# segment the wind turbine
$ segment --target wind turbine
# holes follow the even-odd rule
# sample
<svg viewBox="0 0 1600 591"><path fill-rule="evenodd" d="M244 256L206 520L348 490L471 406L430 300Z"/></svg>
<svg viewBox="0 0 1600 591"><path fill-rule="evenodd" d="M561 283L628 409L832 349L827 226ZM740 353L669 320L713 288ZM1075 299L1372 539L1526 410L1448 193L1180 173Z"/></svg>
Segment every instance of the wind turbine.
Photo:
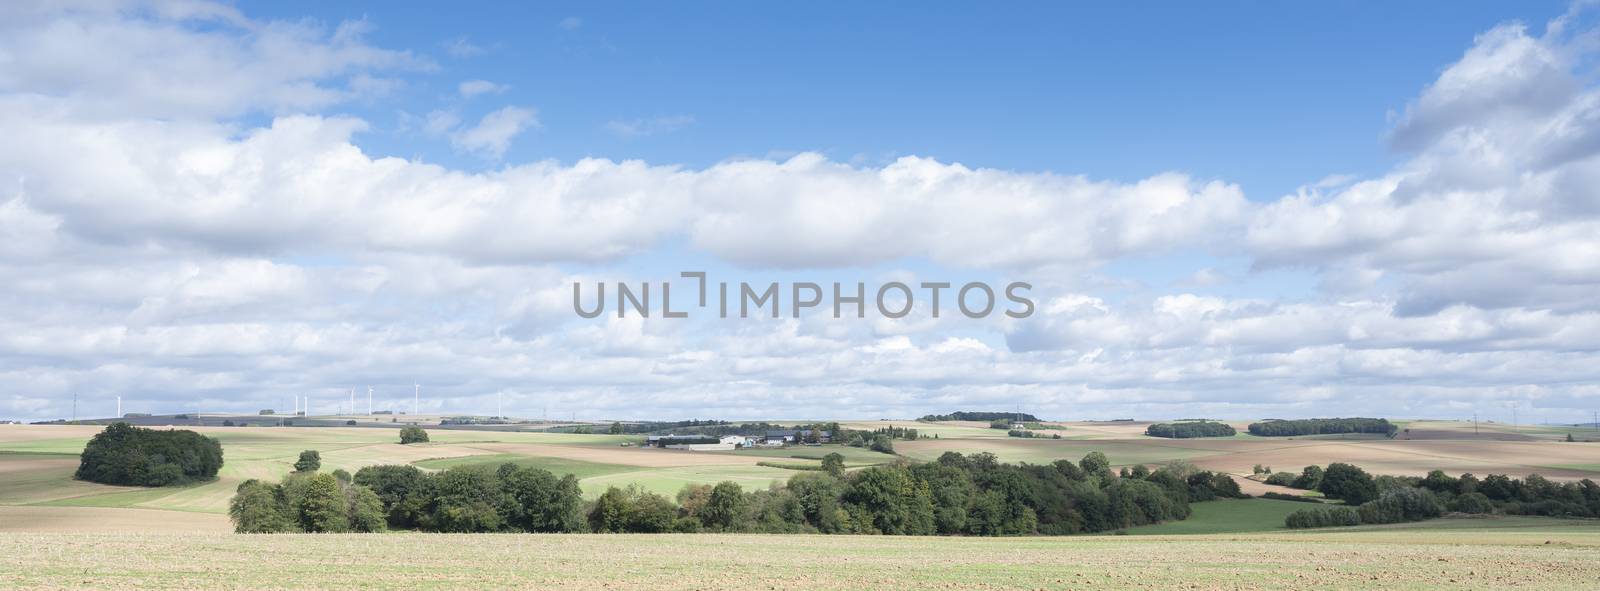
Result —
<svg viewBox="0 0 1600 591"><path fill-rule="evenodd" d="M368 415L373 415L373 389L369 384L368 393L368 403L367 405Z"/></svg>
<svg viewBox="0 0 1600 591"><path fill-rule="evenodd" d="M413 410L412 415L416 416L418 412L418 405L420 393L420 384L414 384L414 397Z"/></svg>

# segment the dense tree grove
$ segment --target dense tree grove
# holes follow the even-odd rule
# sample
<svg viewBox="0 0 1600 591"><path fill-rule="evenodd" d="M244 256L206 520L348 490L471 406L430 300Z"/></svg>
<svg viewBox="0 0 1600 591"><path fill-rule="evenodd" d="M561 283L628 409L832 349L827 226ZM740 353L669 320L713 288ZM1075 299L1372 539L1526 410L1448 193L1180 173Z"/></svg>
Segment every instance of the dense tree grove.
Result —
<svg viewBox="0 0 1600 591"><path fill-rule="evenodd" d="M278 487L257 483L241 488L232 505L237 529L242 532L301 531L371 531L373 525L444 532L742 532L925 535L1014 535L1100 532L1188 517L1190 502L1243 496L1231 476L1196 470L1183 462L1152 470L1140 466L1119 478L1102 453L1091 453L1078 463L1062 460L1048 465L1001 465L992 454L947 453L934 462L921 464L897 463L844 472L842 456L824 460L836 470L807 471L765 490L747 491L734 482L687 486L673 499L635 487L609 489L592 503L583 503L576 478L507 463L496 469L479 466L457 467L429 475L411 466L374 466L361 469L347 485L330 476L314 490L300 483L313 475L293 475ZM343 492L346 504L333 503L334 492ZM345 507L343 522L335 509Z"/></svg>
<svg viewBox="0 0 1600 591"><path fill-rule="evenodd" d="M1386 476L1372 477L1359 468L1346 464L1331 464L1325 470L1315 466L1307 467L1301 478L1314 474L1321 476L1317 488L1329 497L1344 500L1346 506L1308 509L1295 512L1286 519L1286 526L1293 528L1392 523L1430 519L1446 513L1533 515L1568 517L1600 517L1600 486L1588 479L1558 484L1535 474L1521 480L1504 475L1490 475L1481 480L1469 473L1454 478L1436 469L1423 478Z"/></svg>
<svg viewBox="0 0 1600 591"><path fill-rule="evenodd" d="M926 422L955 421L990 421L1003 420L1009 422L1013 421L1026 422L1037 422L1041 420L1033 415L1025 413L1002 412L958 411L953 413L941 415L931 414L918 418L917 421Z"/></svg>
<svg viewBox="0 0 1600 591"><path fill-rule="evenodd" d="M1252 435L1263 436L1297 436L1327 434L1358 433L1374 433L1387 435L1392 437L1399 429L1384 418L1329 418L1323 419L1270 420L1250 424L1247 429Z"/></svg>
<svg viewBox="0 0 1600 591"><path fill-rule="evenodd" d="M135 427L123 421L111 425L91 438L81 455L75 478L107 484L143 486L166 486L214 478L223 463L223 452L218 440L187 430L161 430Z"/></svg>
<svg viewBox="0 0 1600 591"><path fill-rule="evenodd" d="M247 480L239 486L230 504L229 512L237 533L302 533L376 532L385 530L384 508L382 502L370 488L343 481L334 475L304 471L291 474L278 484L268 484L255 479Z"/></svg>
<svg viewBox="0 0 1600 591"><path fill-rule="evenodd" d="M400 428L400 444L425 443L429 441L429 437L426 431L420 427L414 426L408 426Z"/></svg>
<svg viewBox="0 0 1600 591"><path fill-rule="evenodd" d="M1174 423L1159 423L1148 426L1145 435L1167 438L1231 437L1236 434L1236 430L1231 426L1223 423L1211 421L1185 421Z"/></svg>

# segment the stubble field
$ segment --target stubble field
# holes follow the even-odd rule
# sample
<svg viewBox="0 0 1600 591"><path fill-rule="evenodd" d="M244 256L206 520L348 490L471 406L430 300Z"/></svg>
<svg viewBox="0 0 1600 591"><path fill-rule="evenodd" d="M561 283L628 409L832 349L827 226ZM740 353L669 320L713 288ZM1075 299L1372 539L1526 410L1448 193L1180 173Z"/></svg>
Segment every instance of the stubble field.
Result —
<svg viewBox="0 0 1600 591"><path fill-rule="evenodd" d="M491 589L514 588L569 589L1072 589L1349 589L1354 588L1591 589L1600 576L1600 531L1586 523L1508 519L1495 524L1429 525L1340 532L1138 537L924 538L845 536L681 535L304 535L153 534L121 535L0 534L0 587L26 589L101 588Z"/></svg>

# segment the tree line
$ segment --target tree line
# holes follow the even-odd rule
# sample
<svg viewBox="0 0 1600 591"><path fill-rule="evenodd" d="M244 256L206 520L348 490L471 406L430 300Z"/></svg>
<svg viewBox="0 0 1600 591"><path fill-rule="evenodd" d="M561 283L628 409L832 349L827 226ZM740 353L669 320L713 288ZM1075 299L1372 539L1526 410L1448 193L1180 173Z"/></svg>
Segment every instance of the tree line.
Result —
<svg viewBox="0 0 1600 591"><path fill-rule="evenodd" d="M1004 420L1008 422L1012 421L1027 422L1037 422L1041 420L1033 415L1025 413L976 411L959 411L948 414L927 414L915 420L922 422L965 421L989 421Z"/></svg>
<svg viewBox="0 0 1600 591"><path fill-rule="evenodd" d="M1064 460L1045 465L1003 464L988 452L967 456L950 451L934 462L914 464L904 462L844 472L841 457L825 470L799 473L785 483L749 492L735 482L686 486L672 498L636 487L611 487L593 502L584 502L575 477L510 463L498 467L460 466L429 474L413 466L369 466L349 478L296 472L276 486L251 480L241 486L230 507L237 532L316 531L375 531L383 528L446 532L719 532L938 535L1055 535L1107 531L1188 517L1189 503L1243 495L1231 476L1197 470L1181 461L1153 470L1140 465L1114 473L1103 453L1090 453L1077 463Z"/></svg>
<svg viewBox="0 0 1600 591"><path fill-rule="evenodd" d="M1288 484L1295 488L1318 490L1328 498L1343 501L1345 506L1298 510L1286 517L1286 527L1299 528L1419 521L1438 517L1446 513L1532 515L1567 517L1600 517L1600 486L1589 479L1558 484L1535 474L1524 479L1492 474L1480 479L1469 473L1454 478L1439 470L1431 471L1426 477L1374 476L1351 464L1335 463L1326 467L1308 466Z"/></svg>
<svg viewBox="0 0 1600 591"><path fill-rule="evenodd" d="M1234 436L1237 431L1231 426L1223 423L1211 421L1185 421L1174 423L1158 423L1147 426L1146 435L1157 437L1170 438L1229 437Z"/></svg>
<svg viewBox="0 0 1600 591"><path fill-rule="evenodd" d="M1299 436L1325 434L1370 433L1383 434L1392 437L1397 433L1398 427L1383 418L1358 418L1323 418L1287 420L1275 419L1252 423L1247 427L1250 434L1260 436Z"/></svg>

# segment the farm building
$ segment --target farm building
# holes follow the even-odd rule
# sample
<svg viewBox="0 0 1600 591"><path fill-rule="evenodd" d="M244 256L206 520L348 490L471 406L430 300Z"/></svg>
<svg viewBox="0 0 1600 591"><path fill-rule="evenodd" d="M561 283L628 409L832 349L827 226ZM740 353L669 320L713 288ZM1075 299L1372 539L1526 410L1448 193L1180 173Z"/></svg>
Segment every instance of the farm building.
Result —
<svg viewBox="0 0 1600 591"><path fill-rule="evenodd" d="M670 435L648 436L646 440L646 446L673 449L684 449L698 451L731 450L738 448L746 443L746 438L742 436L732 435L717 437L702 435Z"/></svg>

